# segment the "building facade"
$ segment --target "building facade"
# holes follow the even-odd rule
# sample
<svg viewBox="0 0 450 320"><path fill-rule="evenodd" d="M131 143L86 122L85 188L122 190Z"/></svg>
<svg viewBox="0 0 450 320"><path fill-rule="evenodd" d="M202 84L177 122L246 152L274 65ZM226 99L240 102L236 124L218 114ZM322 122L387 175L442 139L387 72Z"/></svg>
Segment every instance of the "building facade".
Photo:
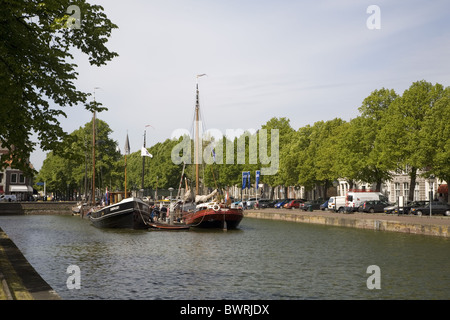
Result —
<svg viewBox="0 0 450 320"><path fill-rule="evenodd" d="M21 170L15 169L11 167L11 162L9 165L0 171L0 195L15 195L18 202L19 201L25 201L30 200L33 194L33 178L25 175ZM0 154L7 154L8 150L4 148L0 147Z"/></svg>

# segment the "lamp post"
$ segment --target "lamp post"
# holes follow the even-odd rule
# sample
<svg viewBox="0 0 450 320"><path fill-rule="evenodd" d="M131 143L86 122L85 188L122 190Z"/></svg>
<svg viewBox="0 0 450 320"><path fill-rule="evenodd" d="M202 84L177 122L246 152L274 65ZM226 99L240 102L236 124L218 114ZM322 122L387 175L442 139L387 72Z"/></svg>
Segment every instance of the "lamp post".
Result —
<svg viewBox="0 0 450 320"><path fill-rule="evenodd" d="M433 185L432 183L435 177L432 173L429 177L430 193L429 191L430 207L430 218L432 215L432 208L433 192Z"/></svg>

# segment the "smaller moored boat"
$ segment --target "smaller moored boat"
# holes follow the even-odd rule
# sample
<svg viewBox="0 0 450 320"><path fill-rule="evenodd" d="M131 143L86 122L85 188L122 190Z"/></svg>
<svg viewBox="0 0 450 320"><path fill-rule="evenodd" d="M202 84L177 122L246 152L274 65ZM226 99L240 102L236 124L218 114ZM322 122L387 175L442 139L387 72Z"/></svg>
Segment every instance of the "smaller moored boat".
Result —
<svg viewBox="0 0 450 320"><path fill-rule="evenodd" d="M149 224L151 229L164 230L170 231L171 230L175 230L173 231L180 230L188 230L190 229L190 225L182 224L172 224L156 222L152 222Z"/></svg>

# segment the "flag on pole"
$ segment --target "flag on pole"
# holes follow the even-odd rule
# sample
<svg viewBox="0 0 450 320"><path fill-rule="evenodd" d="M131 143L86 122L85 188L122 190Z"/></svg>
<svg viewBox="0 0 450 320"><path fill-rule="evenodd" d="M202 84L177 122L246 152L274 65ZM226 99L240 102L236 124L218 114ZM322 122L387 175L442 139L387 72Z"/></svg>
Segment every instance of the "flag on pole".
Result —
<svg viewBox="0 0 450 320"><path fill-rule="evenodd" d="M152 154L151 155L145 147L142 147L141 150L141 156L146 156L151 158L153 157Z"/></svg>
<svg viewBox="0 0 450 320"><path fill-rule="evenodd" d="M251 185L250 176L250 171L247 172L248 178L248 187L246 188L250 189Z"/></svg>
<svg viewBox="0 0 450 320"><path fill-rule="evenodd" d="M128 133L127 133L125 145L125 154L130 154L130 145L128 135Z"/></svg>
<svg viewBox="0 0 450 320"><path fill-rule="evenodd" d="M256 190L258 190L258 188L260 177L260 170L256 170Z"/></svg>
<svg viewBox="0 0 450 320"><path fill-rule="evenodd" d="M247 172L243 171L242 174L242 189L245 189L246 185Z"/></svg>

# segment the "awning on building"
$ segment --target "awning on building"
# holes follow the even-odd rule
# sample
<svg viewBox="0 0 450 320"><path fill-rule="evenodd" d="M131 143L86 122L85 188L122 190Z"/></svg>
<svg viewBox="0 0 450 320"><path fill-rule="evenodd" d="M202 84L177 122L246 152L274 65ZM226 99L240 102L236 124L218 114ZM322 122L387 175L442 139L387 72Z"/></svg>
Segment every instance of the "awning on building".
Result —
<svg viewBox="0 0 450 320"><path fill-rule="evenodd" d="M22 192L24 193L28 192L32 192L33 190L31 186L19 185L12 185L14 186L10 186L10 192Z"/></svg>

